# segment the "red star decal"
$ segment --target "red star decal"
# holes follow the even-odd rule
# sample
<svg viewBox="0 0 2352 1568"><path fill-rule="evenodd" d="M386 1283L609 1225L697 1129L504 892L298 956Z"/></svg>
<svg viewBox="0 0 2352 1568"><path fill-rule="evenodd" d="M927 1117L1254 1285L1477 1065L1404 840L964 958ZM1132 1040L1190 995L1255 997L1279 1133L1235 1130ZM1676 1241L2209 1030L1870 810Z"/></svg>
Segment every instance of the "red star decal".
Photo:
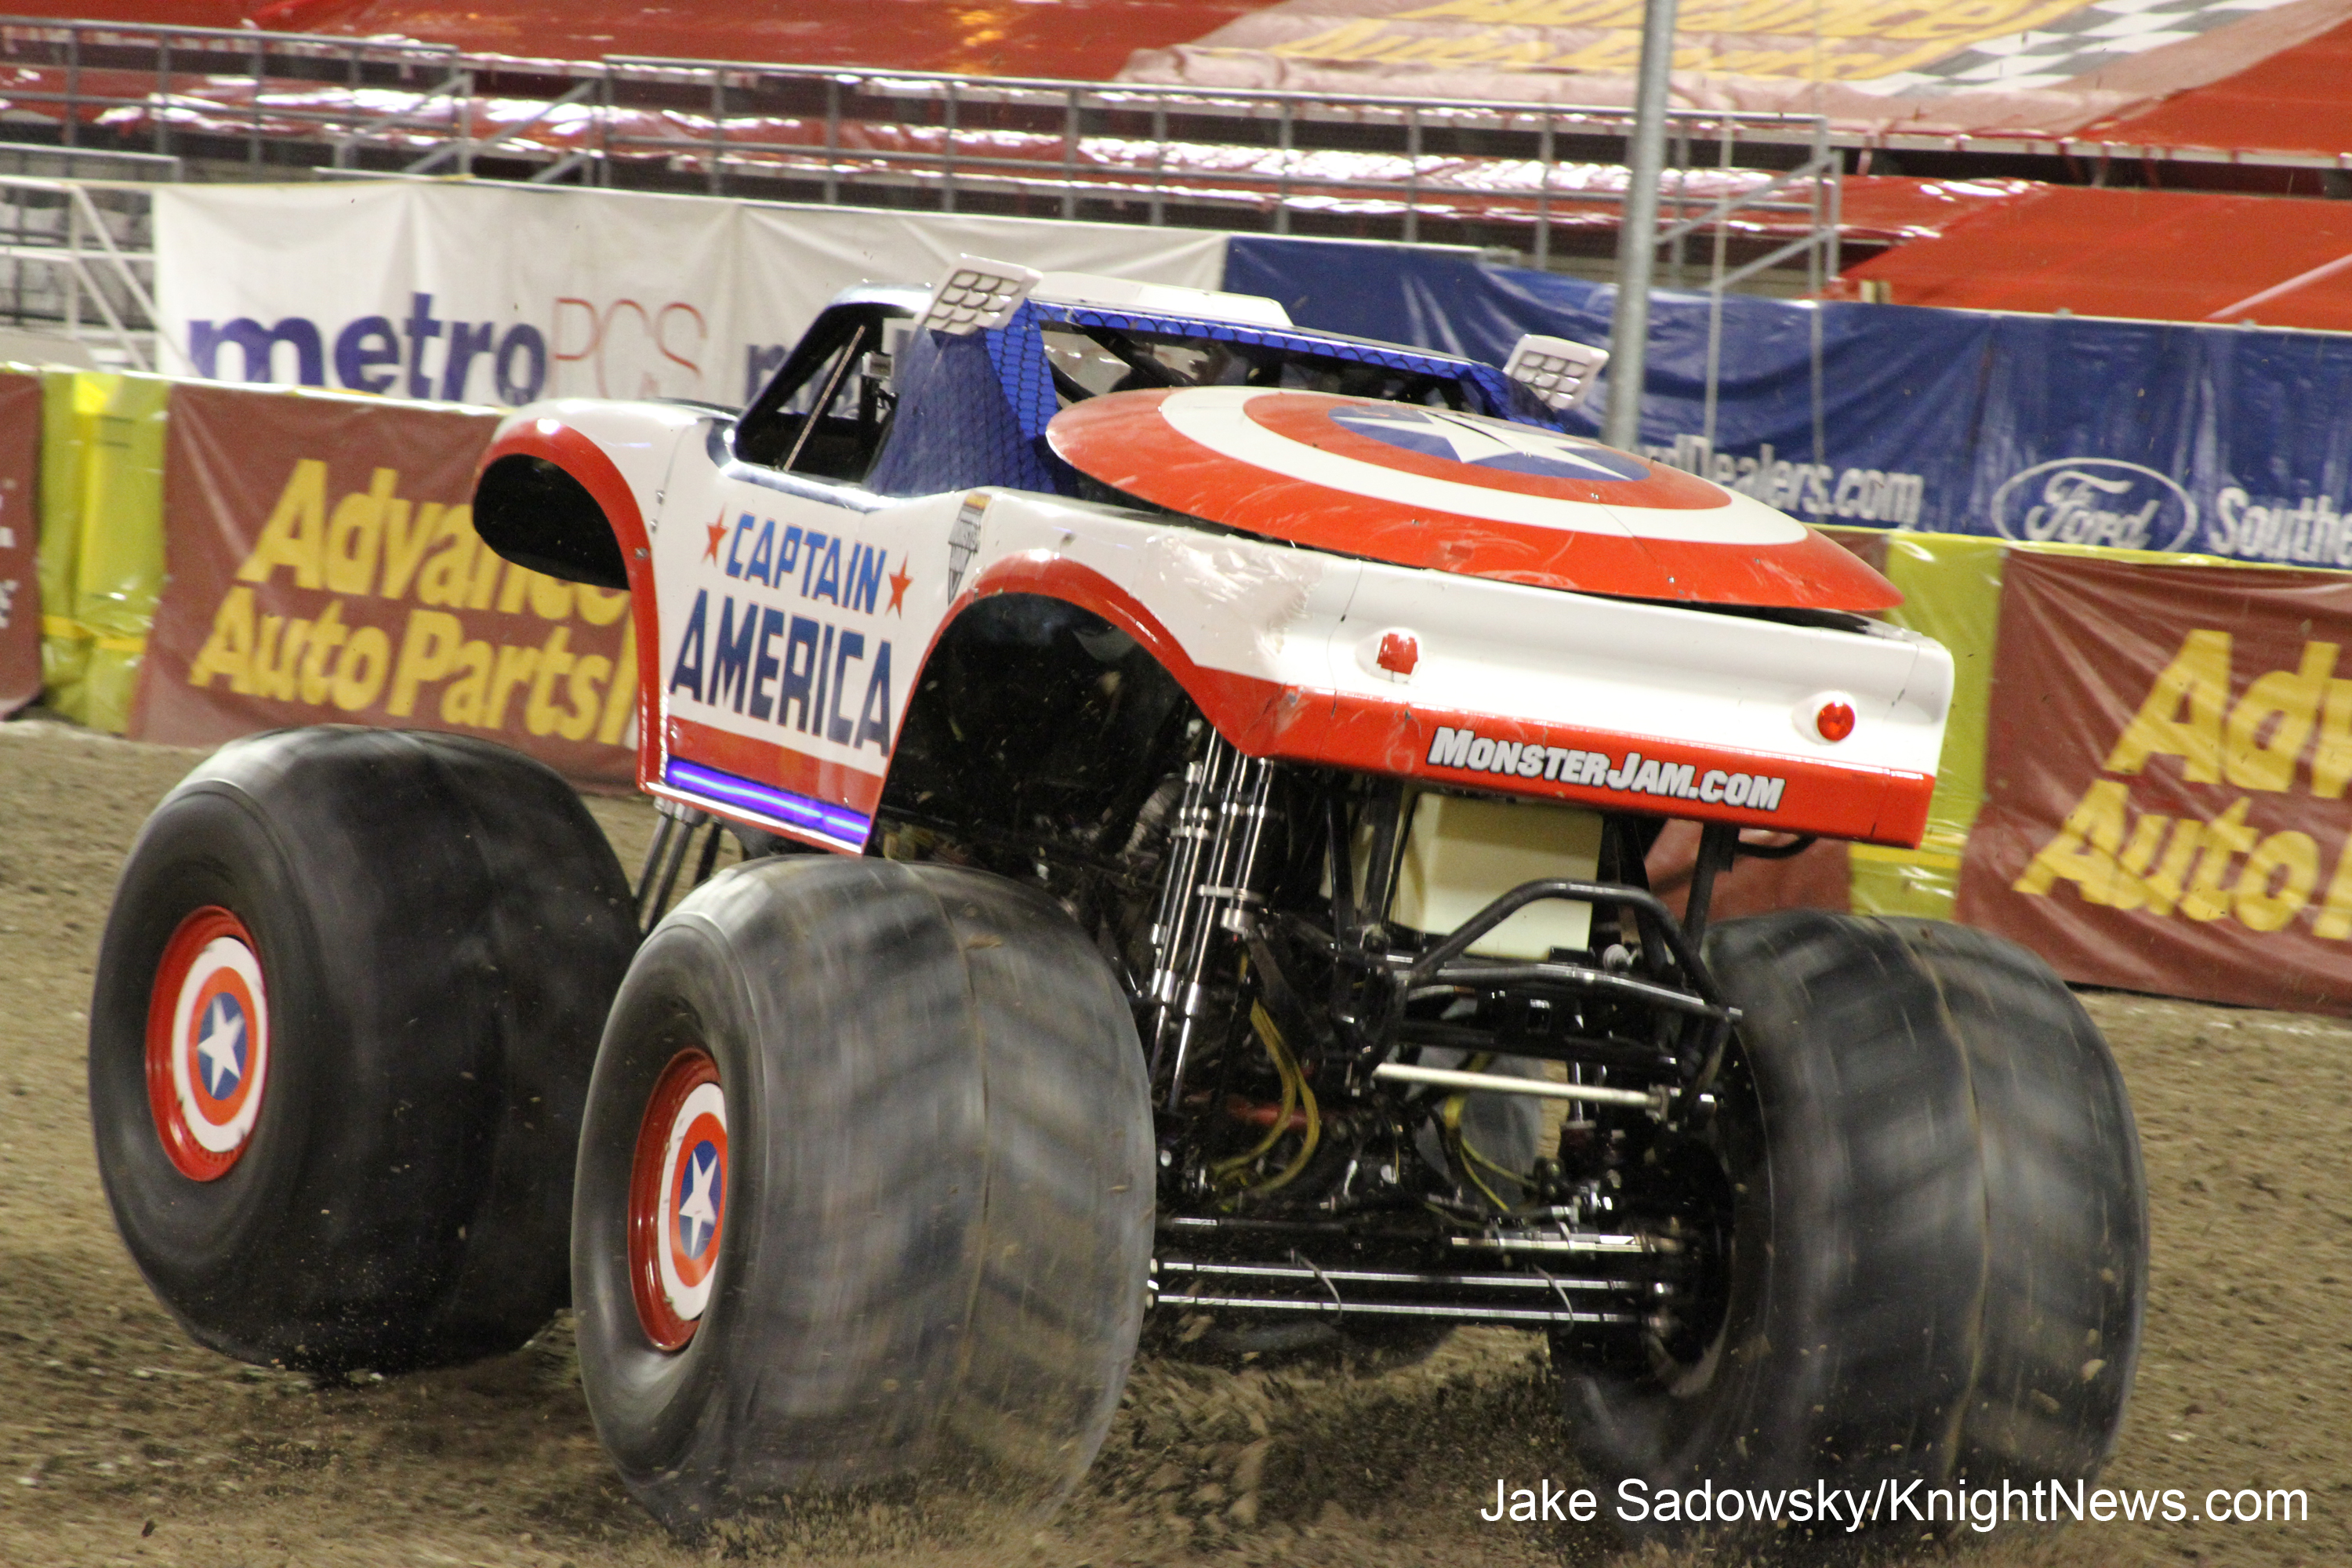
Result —
<svg viewBox="0 0 2352 1568"><path fill-rule="evenodd" d="M717 561L717 551L727 531L722 510L718 521L707 526L709 538L704 559L716 564Z"/></svg>
<svg viewBox="0 0 2352 1568"><path fill-rule="evenodd" d="M887 608L890 612L899 614L903 618L903 600L905 593L911 581L911 574L906 570L907 561L903 558L899 569L887 576L886 580L891 584L892 591Z"/></svg>

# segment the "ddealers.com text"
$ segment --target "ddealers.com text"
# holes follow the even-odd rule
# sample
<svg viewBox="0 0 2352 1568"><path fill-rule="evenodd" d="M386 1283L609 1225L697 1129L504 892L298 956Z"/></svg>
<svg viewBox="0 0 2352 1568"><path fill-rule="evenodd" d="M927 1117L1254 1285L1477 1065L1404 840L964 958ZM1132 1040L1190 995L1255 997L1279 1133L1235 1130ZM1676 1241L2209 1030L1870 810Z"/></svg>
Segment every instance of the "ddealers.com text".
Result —
<svg viewBox="0 0 2352 1568"><path fill-rule="evenodd" d="M1874 1524L1956 1524L1987 1533L2004 1524L2072 1522L2223 1523L2299 1522L2308 1520L2308 1497L2304 1489L2212 1489L2200 1500L2184 1489L2131 1489L2042 1481L2028 1487L2004 1481L1972 1487L1964 1479L1941 1488L1888 1479L1864 1489L1833 1489L1820 1481L1810 1488L1759 1489L1717 1488L1707 1480L1690 1489L1654 1489L1639 1479L1627 1479L1617 1487L1612 1516L1622 1524L1749 1524L1840 1527L1851 1531ZM1496 1479L1493 1508L1478 1508L1484 1522L1590 1522L1601 1514L1601 1498L1591 1489L1562 1489L1545 1479L1530 1489Z"/></svg>

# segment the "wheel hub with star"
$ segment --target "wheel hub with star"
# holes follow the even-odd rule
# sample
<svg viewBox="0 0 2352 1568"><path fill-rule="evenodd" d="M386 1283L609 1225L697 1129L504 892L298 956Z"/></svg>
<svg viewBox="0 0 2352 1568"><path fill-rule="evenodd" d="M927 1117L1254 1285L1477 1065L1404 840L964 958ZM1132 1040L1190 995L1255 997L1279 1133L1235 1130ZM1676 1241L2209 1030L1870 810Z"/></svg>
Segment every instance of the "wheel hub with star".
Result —
<svg viewBox="0 0 2352 1568"><path fill-rule="evenodd" d="M689 1343L708 1307L720 1251L728 1190L728 1137L725 1097L715 1062L701 1049L688 1048L669 1061L656 1082L641 1121L632 1170L628 1227L630 1278L641 1327L656 1347L673 1352Z"/></svg>
<svg viewBox="0 0 2352 1568"><path fill-rule="evenodd" d="M1116 393L1078 403L1056 415L1046 433L1055 453L1088 476L1152 504L1263 536L1393 563L1620 597L1866 612L1900 602L1890 584L1842 547L1778 510L1703 479L1558 430L1442 409L1298 391L1219 386Z"/></svg>
<svg viewBox="0 0 2352 1568"><path fill-rule="evenodd" d="M181 1173L200 1183L216 1180L235 1166L252 1138L263 1102L268 1066L269 1031L266 986L251 934L234 912L208 905L184 917L165 945L152 987L146 1035L146 1073L150 1108L165 1152Z"/></svg>

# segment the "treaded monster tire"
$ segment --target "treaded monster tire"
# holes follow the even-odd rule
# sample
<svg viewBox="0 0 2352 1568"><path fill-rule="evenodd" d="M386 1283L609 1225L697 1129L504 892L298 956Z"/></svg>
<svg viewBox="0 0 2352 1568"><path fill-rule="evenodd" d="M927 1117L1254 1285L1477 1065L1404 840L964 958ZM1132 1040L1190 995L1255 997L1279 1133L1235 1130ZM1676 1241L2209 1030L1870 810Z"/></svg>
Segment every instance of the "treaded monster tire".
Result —
<svg viewBox="0 0 2352 1568"><path fill-rule="evenodd" d="M155 1293L199 1342L234 1357L325 1373L447 1364L514 1349L566 1302L571 1171L595 1038L635 942L628 885L602 834L567 784L538 763L481 742L435 734L322 727L233 742L199 766L160 804L130 852L102 942L91 1015L90 1098L100 1167L122 1238ZM217 1023L228 1067L207 1063L205 1044Z"/></svg>
<svg viewBox="0 0 2352 1568"><path fill-rule="evenodd" d="M1055 1501L1092 1461L1115 1408L1140 1328L1151 1239L1153 1140L1146 1078L1128 1005L1084 932L1043 895L996 878L948 867L831 858L751 862L693 892L647 939L616 999L599 1057L581 1146L572 1254L583 1382L599 1434L630 1490L658 1518L687 1537L785 1493L828 1494L918 1480L1023 1506Z"/></svg>
<svg viewBox="0 0 2352 1568"><path fill-rule="evenodd" d="M1955 1456L1956 1470L1973 1479L2068 1479L2094 1474L2109 1454L2129 1395L2143 1326L2147 1246L2144 1168L2128 1099L2110 1051L2078 1003L2039 958L2018 945L1959 925L1908 919L1885 921L1935 978L1955 1032L1967 1047L1987 1176L1986 1282L1980 1360Z"/></svg>
<svg viewBox="0 0 2352 1568"><path fill-rule="evenodd" d="M2110 1449L2129 1393L2139 1343L2147 1246L2144 1185L2135 1127L2119 1074L2096 1030L2065 987L2036 957L1998 938L1946 924L1791 911L1724 923L1707 935L1707 963L1745 1018L1724 1077L1717 1152L1732 1191L1721 1326L1703 1353L1643 1370L1578 1363L1558 1346L1568 1415L1584 1459L1611 1489L1638 1479L1649 1494L1699 1487L1849 1490L2077 1479L2093 1476ZM1874 1522L1922 1527L1880 1495ZM1816 1521L1818 1533L1843 1534L1848 1519Z"/></svg>

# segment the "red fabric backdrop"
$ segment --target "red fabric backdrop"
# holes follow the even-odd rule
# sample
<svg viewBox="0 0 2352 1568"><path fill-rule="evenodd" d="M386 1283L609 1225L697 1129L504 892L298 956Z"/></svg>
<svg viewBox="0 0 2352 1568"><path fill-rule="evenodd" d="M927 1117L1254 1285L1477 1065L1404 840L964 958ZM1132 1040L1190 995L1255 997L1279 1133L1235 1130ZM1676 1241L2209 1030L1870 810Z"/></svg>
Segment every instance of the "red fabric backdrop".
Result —
<svg viewBox="0 0 2352 1568"><path fill-rule="evenodd" d="M251 22L274 30L359 36L394 35L482 52L541 58L594 59L610 53L824 65L856 65L971 74L1105 79L1116 74L1135 49L1187 42L1257 6L1243 0L1056 0L1051 4L944 5L932 0L865 0L850 5L808 0L747 0L721 5L635 5L620 0L496 0L487 5L454 7L429 0L85 0L57 14L105 20L238 28Z"/></svg>
<svg viewBox="0 0 2352 1568"><path fill-rule="evenodd" d="M0 717L37 699L42 689L41 602L35 562L40 520L37 503L38 455L42 426L42 388L37 376L0 374Z"/></svg>

